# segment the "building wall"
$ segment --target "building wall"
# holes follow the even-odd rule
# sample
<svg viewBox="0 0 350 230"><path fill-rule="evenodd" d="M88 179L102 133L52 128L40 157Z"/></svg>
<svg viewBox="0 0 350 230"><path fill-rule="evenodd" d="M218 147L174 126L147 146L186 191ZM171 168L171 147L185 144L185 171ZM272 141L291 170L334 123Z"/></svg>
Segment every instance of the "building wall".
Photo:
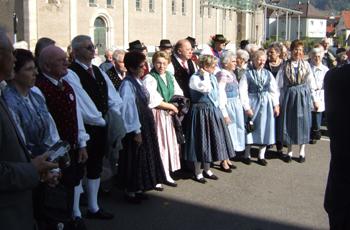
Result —
<svg viewBox="0 0 350 230"><path fill-rule="evenodd" d="M316 19L308 18L310 19L306 19L306 33L305 35L310 38L322 38L326 37L327 23L328 22L324 19Z"/></svg>
<svg viewBox="0 0 350 230"><path fill-rule="evenodd" d="M0 1L1 12L0 17L1 22L12 29L12 14L15 8L19 17L18 28L18 36L19 40L24 40L29 43L30 49L34 49L37 39L44 36L52 38L62 47L67 47L73 37L79 34L86 34L90 36L94 39L94 22L97 17L101 17L106 24L107 36L107 47L113 48L117 47L122 48L128 48L128 42L138 39L145 43L148 46L158 46L161 38L169 38L173 43L182 38L189 36L195 37L199 44L207 44L211 36L218 33L223 34L234 43L238 39L247 38L253 41L262 35L263 25L256 27L256 24L263 22L263 14L255 17L254 22L252 16L247 14L237 13L231 10L231 16L228 10L217 9L205 7L202 15L200 15L200 0L185 0L185 12L183 15L181 7L182 0L175 0L176 4L176 13L173 14L171 0L154 0L154 11L150 13L149 6L149 0L141 0L141 10L136 10L136 4L134 0L114 0L112 6L106 6L106 0L96 0L94 4L90 5L88 0L62 0L58 1L44 0L17 0L13 1ZM163 3L166 2L166 16L163 15ZM127 3L128 12L126 14L122 11L127 6L123 3ZM242 26L238 29L237 24L239 20ZM166 23L162 23L163 17L166 17ZM125 14L129 17L124 21Z"/></svg>

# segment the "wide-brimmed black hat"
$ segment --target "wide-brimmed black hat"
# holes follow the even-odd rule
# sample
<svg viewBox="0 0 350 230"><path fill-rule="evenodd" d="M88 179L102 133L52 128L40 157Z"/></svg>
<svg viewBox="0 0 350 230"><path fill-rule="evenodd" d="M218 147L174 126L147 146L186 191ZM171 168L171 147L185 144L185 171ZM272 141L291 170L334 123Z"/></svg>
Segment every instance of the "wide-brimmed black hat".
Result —
<svg viewBox="0 0 350 230"><path fill-rule="evenodd" d="M128 49L129 51L138 50L142 50L147 49L146 45L145 47L144 44L139 41L141 40L136 40L134 41L129 43L129 49Z"/></svg>
<svg viewBox="0 0 350 230"><path fill-rule="evenodd" d="M188 40L191 44L192 48L195 48L197 46L196 39L192 37L189 36L185 39Z"/></svg>
<svg viewBox="0 0 350 230"><path fill-rule="evenodd" d="M226 44L230 42L230 41L225 38L222 34L217 34L211 39L215 42L225 43Z"/></svg>
<svg viewBox="0 0 350 230"><path fill-rule="evenodd" d="M172 48L173 46L170 41L171 40L166 39L162 39L160 42L159 48Z"/></svg>

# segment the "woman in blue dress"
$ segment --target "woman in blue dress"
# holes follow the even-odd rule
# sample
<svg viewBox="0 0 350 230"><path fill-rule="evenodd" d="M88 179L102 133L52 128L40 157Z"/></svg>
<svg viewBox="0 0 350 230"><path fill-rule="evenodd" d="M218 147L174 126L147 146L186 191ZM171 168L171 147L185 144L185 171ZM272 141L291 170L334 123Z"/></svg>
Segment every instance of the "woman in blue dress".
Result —
<svg viewBox="0 0 350 230"><path fill-rule="evenodd" d="M309 143L310 135L311 122L312 100L315 108L319 108L319 105L314 94L316 87L312 71L308 62L303 60L304 56L304 46L302 41L298 40L294 40L291 44L291 59L287 60L284 66L279 71L277 75L277 82L280 93L281 114L278 120L278 134L277 139L283 144L288 146L287 155L283 158L287 163L291 162L292 156L292 145L299 145L299 162L301 163L305 162L305 144Z"/></svg>
<svg viewBox="0 0 350 230"><path fill-rule="evenodd" d="M259 50L254 53L252 59L254 66L246 71L240 82L239 89L243 107L247 118L251 120L254 124L254 130L246 134L246 144L247 144L243 161L243 162L250 165L251 159L251 154L250 152L252 144L259 145L259 149L258 164L264 166L268 165L265 159L266 146L271 145L275 143L275 121L274 116L279 116L279 95L275 79L270 71L266 70L264 67L266 60L266 54L262 51Z"/></svg>
<svg viewBox="0 0 350 230"><path fill-rule="evenodd" d="M213 73L215 70L217 62L215 57L211 55L202 55L199 59L199 71L191 76L189 85L190 89L191 105L189 112L188 111L186 134L186 143L184 159L194 163L195 177L195 181L202 183L206 183L204 177L215 180L218 179L210 169L210 163L217 161L221 161L226 160L234 156L234 152L232 142L222 114L219 108L218 93L218 85L217 80ZM201 164L203 164L203 174L201 171Z"/></svg>
<svg viewBox="0 0 350 230"><path fill-rule="evenodd" d="M244 116L244 112L240 98L239 93L239 83L233 71L235 70L236 66L236 57L231 51L227 51L222 54L221 60L222 70L216 74L218 82L219 90L219 106L221 110L224 117L225 122L228 128L235 152L242 152L245 148L245 139ZM221 167L224 171L232 167L232 163L229 161L224 161L221 163Z"/></svg>

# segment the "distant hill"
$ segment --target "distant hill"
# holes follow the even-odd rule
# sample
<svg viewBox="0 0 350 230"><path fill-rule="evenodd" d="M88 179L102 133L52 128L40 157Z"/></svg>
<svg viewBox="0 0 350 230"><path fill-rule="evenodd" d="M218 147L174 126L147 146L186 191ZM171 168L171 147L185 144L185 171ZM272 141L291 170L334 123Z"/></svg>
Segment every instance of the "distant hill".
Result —
<svg viewBox="0 0 350 230"><path fill-rule="evenodd" d="M324 10L330 10L339 11L346 10L346 9L350 10L350 1L348 0L310 0L311 4L315 6L317 8ZM280 3L285 5L290 6L297 4L299 1L303 3L307 2L307 0L280 0ZM269 2L269 0L266 1Z"/></svg>

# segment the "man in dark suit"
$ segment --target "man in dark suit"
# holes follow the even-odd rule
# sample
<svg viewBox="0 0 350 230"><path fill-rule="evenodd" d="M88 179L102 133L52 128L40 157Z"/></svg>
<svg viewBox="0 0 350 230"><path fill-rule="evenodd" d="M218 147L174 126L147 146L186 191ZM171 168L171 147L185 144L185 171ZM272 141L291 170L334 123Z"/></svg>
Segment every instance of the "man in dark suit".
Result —
<svg viewBox="0 0 350 230"><path fill-rule="evenodd" d="M58 165L46 161L48 155L47 153L32 159L24 144L6 105L1 96L0 99L0 211L1 229L21 230L28 229L34 229L34 225L32 201L32 189L35 188L39 181L39 175L47 174L48 170L58 167ZM0 80L4 86L3 81L13 78L13 67L15 60L13 54L13 47L5 31L0 28Z"/></svg>
<svg viewBox="0 0 350 230"><path fill-rule="evenodd" d="M191 60L193 51L191 44L187 39L182 39L184 40L179 40L176 44L174 48L174 53L171 58L171 61L174 68L174 74L175 78L183 92L185 97L190 98L189 91L189 80L196 70L196 67L193 61Z"/></svg>
<svg viewBox="0 0 350 230"><path fill-rule="evenodd" d="M329 217L330 229L333 230L340 230L350 229L350 168L349 164L350 160L350 152L348 144L350 137L350 128L349 115L344 107L350 99L349 89L350 85L350 63L340 68L336 68L329 71L326 75L324 82L326 111L330 141L331 159L324 205Z"/></svg>

